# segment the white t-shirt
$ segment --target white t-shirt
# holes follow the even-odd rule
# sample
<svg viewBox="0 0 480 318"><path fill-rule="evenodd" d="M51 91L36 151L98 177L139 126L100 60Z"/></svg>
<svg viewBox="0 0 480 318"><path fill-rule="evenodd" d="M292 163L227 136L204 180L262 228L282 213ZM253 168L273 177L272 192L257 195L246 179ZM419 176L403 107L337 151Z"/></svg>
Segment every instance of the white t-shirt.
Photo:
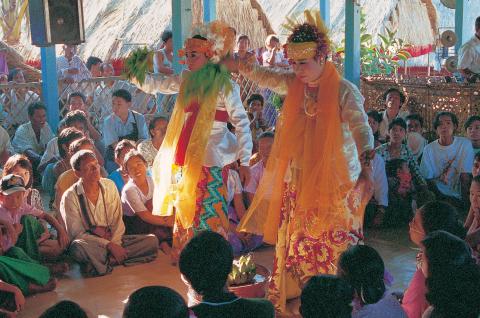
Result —
<svg viewBox="0 0 480 318"><path fill-rule="evenodd" d="M288 65L288 63L287 58L286 60L282 51L276 51L275 60L275 65L281 64ZM267 61L271 58L272 54L272 52L268 50L267 50L263 52L262 55L263 66L270 66L270 65Z"/></svg>
<svg viewBox="0 0 480 318"><path fill-rule="evenodd" d="M229 169L228 173L227 188L227 205L228 207L233 200L235 194L240 194L243 192L243 188L241 182L238 172L232 169Z"/></svg>
<svg viewBox="0 0 480 318"><path fill-rule="evenodd" d="M147 195L144 194L133 181L132 178L128 181L122 190L121 198L123 211L123 214L127 216L132 216L138 212L147 211L146 203L153 198L153 193L154 187L153 180L151 176L147 175L147 180L149 189Z"/></svg>
<svg viewBox="0 0 480 318"><path fill-rule="evenodd" d="M459 70L464 69L468 69L476 74L480 74L480 39L474 36L461 47L459 51L458 68Z"/></svg>
<svg viewBox="0 0 480 318"><path fill-rule="evenodd" d="M433 179L438 189L442 194L455 197L461 199L460 176L461 173L471 173L473 165L474 153L471 141L463 137L454 137L453 143L448 146L441 146L437 140L429 144L424 148L423 155L420 167L420 171L424 178L428 180Z"/></svg>

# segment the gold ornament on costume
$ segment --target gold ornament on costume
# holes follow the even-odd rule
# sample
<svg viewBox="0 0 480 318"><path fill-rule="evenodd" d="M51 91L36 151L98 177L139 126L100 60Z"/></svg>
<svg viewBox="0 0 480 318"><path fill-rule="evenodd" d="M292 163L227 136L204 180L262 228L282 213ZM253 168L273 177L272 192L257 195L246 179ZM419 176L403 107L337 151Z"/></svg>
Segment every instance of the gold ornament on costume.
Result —
<svg viewBox="0 0 480 318"><path fill-rule="evenodd" d="M303 42L295 43L294 42L286 44L287 54L288 58L295 60L302 60L306 59L313 58L317 55L317 43L315 42Z"/></svg>

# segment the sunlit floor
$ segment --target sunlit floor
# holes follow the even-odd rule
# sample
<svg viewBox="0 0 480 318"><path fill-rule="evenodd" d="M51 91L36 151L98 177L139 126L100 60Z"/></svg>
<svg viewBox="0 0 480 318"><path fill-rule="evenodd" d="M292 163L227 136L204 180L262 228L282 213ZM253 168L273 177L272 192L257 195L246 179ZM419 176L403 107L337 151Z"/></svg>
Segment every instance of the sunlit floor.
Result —
<svg viewBox="0 0 480 318"><path fill-rule="evenodd" d="M89 312L90 317L121 317L125 299L135 290L146 285L161 285L168 286L176 290L181 294L186 296L186 288L182 281L177 267L170 265L169 258L160 251L158 259L151 263L128 267L116 267L112 274L103 277L93 278L82 278L79 271L79 267L75 265L59 281L55 291L37 295L27 298L25 309L17 317L37 317L47 308L59 301L68 299L76 302ZM397 229L395 230L369 231L367 235L367 243L376 248L381 254L386 264L387 269L394 277L393 290L401 291L406 287L415 270L415 256L417 252L409 241L406 229ZM257 262L271 269L274 251L272 247L267 247L255 252L255 258ZM297 312L298 301L294 301L288 306L292 312Z"/></svg>

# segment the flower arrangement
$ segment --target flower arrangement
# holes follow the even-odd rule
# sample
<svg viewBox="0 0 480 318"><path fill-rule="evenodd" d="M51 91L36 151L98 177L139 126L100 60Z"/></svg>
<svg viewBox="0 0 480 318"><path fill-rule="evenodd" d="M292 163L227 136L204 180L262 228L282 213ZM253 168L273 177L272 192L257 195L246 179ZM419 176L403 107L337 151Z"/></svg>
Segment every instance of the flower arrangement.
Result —
<svg viewBox="0 0 480 318"><path fill-rule="evenodd" d="M232 265L232 270L228 277L228 285L232 286L233 285L240 285L249 283L253 282L256 274L256 265L253 260L252 254L251 254L241 256L238 260L234 260L233 267Z"/></svg>

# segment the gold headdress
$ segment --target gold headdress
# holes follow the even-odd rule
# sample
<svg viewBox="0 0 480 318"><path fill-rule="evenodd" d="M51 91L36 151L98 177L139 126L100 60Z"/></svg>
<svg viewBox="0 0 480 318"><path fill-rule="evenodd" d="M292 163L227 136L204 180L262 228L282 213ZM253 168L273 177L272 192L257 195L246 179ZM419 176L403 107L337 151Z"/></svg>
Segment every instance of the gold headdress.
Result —
<svg viewBox="0 0 480 318"><path fill-rule="evenodd" d="M285 29L292 32L288 39L287 43L285 47L289 59L298 60L313 58L322 53L326 55L329 53L330 49L331 41L328 35L329 31L326 27L322 19L318 10L304 10L304 17L303 21L297 18L287 18L287 22L282 25ZM315 40L312 39L312 32L307 32L302 27L306 24L314 28Z"/></svg>

